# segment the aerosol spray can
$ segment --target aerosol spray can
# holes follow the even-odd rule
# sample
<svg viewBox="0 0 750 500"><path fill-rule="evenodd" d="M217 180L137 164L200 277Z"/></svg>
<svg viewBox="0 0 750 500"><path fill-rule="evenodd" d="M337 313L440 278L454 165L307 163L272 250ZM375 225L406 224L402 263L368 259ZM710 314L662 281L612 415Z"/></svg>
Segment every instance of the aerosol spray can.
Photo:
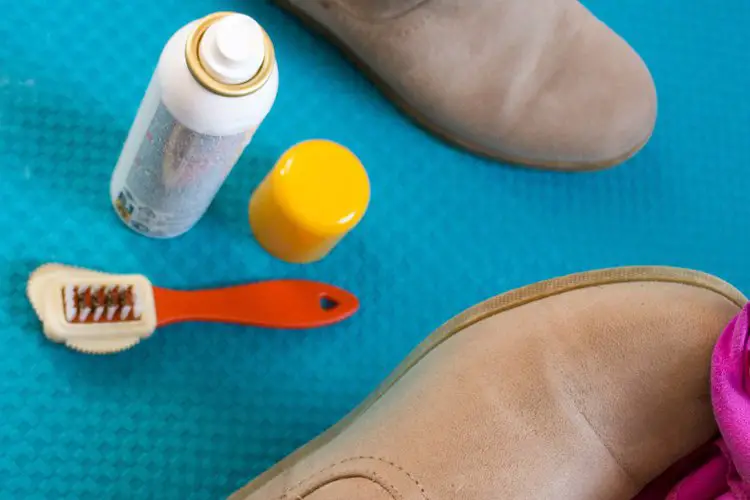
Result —
<svg viewBox="0 0 750 500"><path fill-rule="evenodd" d="M184 26L172 36L165 46L123 148L111 180L111 199L117 213L129 227L147 236L165 238L178 236L193 227L203 215L255 132L272 107L278 88L278 71L272 43L265 31L251 18L242 14L220 12L213 14Z"/></svg>

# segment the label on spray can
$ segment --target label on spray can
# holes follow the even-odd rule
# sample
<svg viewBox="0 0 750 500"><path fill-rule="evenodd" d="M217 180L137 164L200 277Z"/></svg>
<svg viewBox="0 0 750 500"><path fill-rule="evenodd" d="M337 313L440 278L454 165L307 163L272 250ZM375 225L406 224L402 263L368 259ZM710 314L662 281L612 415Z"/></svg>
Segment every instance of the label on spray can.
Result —
<svg viewBox="0 0 750 500"><path fill-rule="evenodd" d="M113 177L112 188L112 201L119 216L133 229L148 236L165 238L179 235L190 229L204 214L228 175L252 137L253 131L227 136L213 136L198 133L186 127L174 118L161 100L157 81L152 81L145 98L128 142L140 140L140 145L132 144L134 155L129 158L122 158Z"/></svg>

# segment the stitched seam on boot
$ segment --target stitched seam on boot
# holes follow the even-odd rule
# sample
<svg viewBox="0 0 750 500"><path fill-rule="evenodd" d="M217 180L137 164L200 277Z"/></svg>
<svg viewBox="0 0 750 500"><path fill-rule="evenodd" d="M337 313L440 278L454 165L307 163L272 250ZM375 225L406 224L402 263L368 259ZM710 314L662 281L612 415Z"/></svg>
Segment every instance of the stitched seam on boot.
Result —
<svg viewBox="0 0 750 500"><path fill-rule="evenodd" d="M321 5L328 3L334 3L345 13L351 17L361 21L374 22L390 21L402 17L415 10L431 2L433 0L416 0L410 5L388 15L367 15L356 11L349 6L345 0L321 0Z"/></svg>
<svg viewBox="0 0 750 500"><path fill-rule="evenodd" d="M419 490L424 500L430 500L423 486L415 476L402 467L392 462L379 457L371 456L358 456L345 459L330 465L314 473L292 486L287 488L282 494L279 500L302 500L303 498L298 495L290 496L290 493L312 479L316 476L323 474L343 464L359 460L372 460L380 462L390 466L403 473ZM401 496L396 487L385 480L376 473L370 472L370 476L364 473L357 476L365 479L369 479L382 486L388 485L394 491ZM344 474L338 478L332 478L333 480L342 479L353 476ZM329 484L334 481L327 481L319 486Z"/></svg>
<svg viewBox="0 0 750 500"><path fill-rule="evenodd" d="M303 500L307 497L314 494L322 488L335 483L339 481L351 479L363 479L367 480L381 488L388 496L394 500L404 500L404 497L395 485L391 484L378 474L371 471L367 473L342 474L341 476L334 476L302 492L294 494L294 497L281 497L285 500Z"/></svg>

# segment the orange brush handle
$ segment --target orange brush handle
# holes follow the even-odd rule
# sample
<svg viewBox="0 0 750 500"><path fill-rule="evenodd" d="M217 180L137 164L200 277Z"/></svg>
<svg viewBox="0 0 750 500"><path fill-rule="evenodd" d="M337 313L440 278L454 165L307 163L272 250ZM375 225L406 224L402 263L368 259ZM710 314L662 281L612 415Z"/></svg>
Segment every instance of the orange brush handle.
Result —
<svg viewBox="0 0 750 500"><path fill-rule="evenodd" d="M323 283L301 280L273 280L225 288L194 291L180 291L154 287L158 327L180 322L191 321L232 323L266 328L295 329L315 328L336 323L348 318L358 310L359 303L356 297L345 290Z"/></svg>

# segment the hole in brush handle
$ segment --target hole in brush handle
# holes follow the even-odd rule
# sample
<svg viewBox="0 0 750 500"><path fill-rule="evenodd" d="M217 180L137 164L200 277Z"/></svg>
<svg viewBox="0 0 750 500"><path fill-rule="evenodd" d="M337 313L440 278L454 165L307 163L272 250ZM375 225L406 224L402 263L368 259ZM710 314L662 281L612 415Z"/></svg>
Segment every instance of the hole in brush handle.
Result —
<svg viewBox="0 0 750 500"><path fill-rule="evenodd" d="M331 311L340 306L339 302L329 296L324 294L320 298L320 306L323 311Z"/></svg>

